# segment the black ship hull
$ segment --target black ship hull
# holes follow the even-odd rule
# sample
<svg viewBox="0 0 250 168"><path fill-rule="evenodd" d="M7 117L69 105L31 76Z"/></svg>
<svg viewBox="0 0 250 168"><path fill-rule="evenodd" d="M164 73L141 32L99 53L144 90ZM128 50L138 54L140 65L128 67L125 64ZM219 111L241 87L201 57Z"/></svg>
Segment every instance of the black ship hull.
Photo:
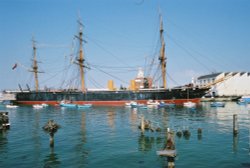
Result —
<svg viewBox="0 0 250 168"><path fill-rule="evenodd" d="M37 92L33 91L27 92L20 92L16 93L16 103L20 104L24 104L28 105L46 103L52 105L56 105L60 103L60 101L64 100L68 100L74 103L79 104L90 103L94 105L124 105L125 102L132 101L136 101L140 103L144 103L150 99L162 101L167 102L172 102L178 104L188 101L199 102L201 97L205 95L205 94L208 89L192 88L186 89L180 88L175 89L162 89L131 91L121 90L123 91L89 91L85 92L75 91L41 91Z"/></svg>

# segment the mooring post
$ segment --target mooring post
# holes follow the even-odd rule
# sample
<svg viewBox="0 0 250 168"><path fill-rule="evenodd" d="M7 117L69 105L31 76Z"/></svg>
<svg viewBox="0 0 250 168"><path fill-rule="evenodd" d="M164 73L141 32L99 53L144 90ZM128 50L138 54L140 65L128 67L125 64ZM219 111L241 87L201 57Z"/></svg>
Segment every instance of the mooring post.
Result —
<svg viewBox="0 0 250 168"><path fill-rule="evenodd" d="M234 114L233 117L233 135L236 136L238 135L238 127L237 118L237 114Z"/></svg>
<svg viewBox="0 0 250 168"><path fill-rule="evenodd" d="M168 127L166 134L166 141L162 150L158 151L157 150L157 155L161 156L166 157L167 161L167 167L170 168L174 168L175 166L176 149L175 148L174 135L175 135L173 131L169 131L171 130Z"/></svg>
<svg viewBox="0 0 250 168"><path fill-rule="evenodd" d="M198 140L201 140L202 138L202 128L198 128L197 130L197 134Z"/></svg>
<svg viewBox="0 0 250 168"><path fill-rule="evenodd" d="M142 114L141 119L141 130L143 134L145 129L144 117Z"/></svg>
<svg viewBox="0 0 250 168"><path fill-rule="evenodd" d="M175 150L174 134L173 131L172 133L168 127L167 132L167 138L166 149L171 150ZM174 164L175 160L175 154L172 156L167 156L168 166L168 168L174 168L175 166L175 162Z"/></svg>
<svg viewBox="0 0 250 168"><path fill-rule="evenodd" d="M0 130L4 130L9 129L10 125L8 116L8 112L0 112Z"/></svg>

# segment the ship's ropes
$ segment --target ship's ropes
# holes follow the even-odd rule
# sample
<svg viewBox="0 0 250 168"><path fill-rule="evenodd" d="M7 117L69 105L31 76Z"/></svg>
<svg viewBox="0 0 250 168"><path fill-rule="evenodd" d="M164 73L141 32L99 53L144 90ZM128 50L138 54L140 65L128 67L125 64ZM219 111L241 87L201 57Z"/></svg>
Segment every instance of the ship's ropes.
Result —
<svg viewBox="0 0 250 168"><path fill-rule="evenodd" d="M59 88L74 89L79 88L80 84L79 79L79 75L80 73L78 68L74 66L73 66L76 62L75 60L79 59L76 57L79 55L79 51L76 49L80 47L79 45L76 45L76 37L74 37L71 44L71 50L70 54L65 56L64 67L63 71L62 69L61 72L62 77L61 81L62 81L59 87Z"/></svg>
<svg viewBox="0 0 250 168"><path fill-rule="evenodd" d="M160 40L158 37L157 43L154 49L154 54L152 54L153 56L147 72L146 71L147 75L147 76L151 76L153 80L153 83L157 84L156 83L160 84L159 82L161 81L162 75L160 69L161 69L161 65L158 63L157 63L159 55L160 45Z"/></svg>
<svg viewBox="0 0 250 168"><path fill-rule="evenodd" d="M88 80L89 80L91 84L94 84L92 85L96 87L97 88L101 88L99 89L104 88L106 88L100 84L95 80L91 77L89 76L88 75Z"/></svg>
<svg viewBox="0 0 250 168"><path fill-rule="evenodd" d="M161 77L160 66L159 63L155 71L153 77L152 75L153 83L157 83L160 79Z"/></svg>
<svg viewBox="0 0 250 168"><path fill-rule="evenodd" d="M66 79L65 83L64 84L63 88L72 89L79 89L80 83L79 78L78 80L80 73L78 69L77 73L73 72L72 72L71 76L70 74L71 79Z"/></svg>
<svg viewBox="0 0 250 168"><path fill-rule="evenodd" d="M87 37L92 43L93 41L93 45L94 44L108 54L117 60L118 62L123 64L127 66L128 67L132 67L128 65L125 61L118 57L110 51L106 49L100 44L101 42L100 41L98 42L92 38Z"/></svg>
<svg viewBox="0 0 250 168"><path fill-rule="evenodd" d="M194 53L196 55L201 59L203 59L203 61L198 61L198 63L202 62L206 62L209 67L209 72L214 72L219 68L219 69L224 68L232 67L239 69L240 66L239 65L236 67L236 63L231 64L228 62L226 62L230 59L224 59L224 57L222 56L216 57L216 59L215 60L213 55L213 57L207 55L203 53L198 52L198 51L191 48L189 48L185 50L187 50L190 52ZM197 37L197 34L192 32L187 31L187 29L186 28L176 24L174 21L169 18L167 18L169 24L170 24L176 28L173 29L180 30L184 35L188 35L189 40L190 39L192 38L192 41L196 41L197 44L197 40L198 40L198 44L202 42L202 41L196 38L200 36L198 35ZM177 40L173 38L171 38L171 40L174 39L175 41L176 42L180 44L180 41L177 42ZM171 37L169 36L171 35L167 34L168 37ZM197 60L198 58L194 59ZM202 39L203 41L205 40L203 39ZM182 46L181 44L180 46ZM192 55L193 57L193 54ZM212 71L211 70L212 68Z"/></svg>
<svg viewBox="0 0 250 168"><path fill-rule="evenodd" d="M149 66L146 69L145 67L145 72L146 76L152 77L153 82L154 84L163 85L163 82L161 81L162 75L161 69L161 65L158 61L160 56L159 50L160 52L161 46L161 37L159 35L160 25L158 24L154 24L157 25L155 35L155 39L153 47L151 53L151 58ZM159 18L158 14L156 17ZM157 20L159 19L154 19Z"/></svg>
<svg viewBox="0 0 250 168"><path fill-rule="evenodd" d="M58 66L53 66L52 68L48 69L47 70L46 76L48 76L48 77L41 81L40 84L45 84L50 82L51 81L55 80L56 77L60 77L61 75L61 80L58 81L63 81L59 83L59 85L56 83L53 84L56 86L51 86L51 82L50 85L50 87L57 87L62 88L65 84L68 79L67 80L69 72L72 66L72 63L69 63L68 59L72 59L71 57L71 53L70 55L66 55L65 58L64 65L60 67Z"/></svg>
<svg viewBox="0 0 250 168"><path fill-rule="evenodd" d="M146 65L145 68L144 67L145 71L146 76L150 76L154 62L155 62L155 58L154 57L151 61L150 66L149 64L149 68L146 68ZM147 71L147 69L148 69L148 70Z"/></svg>
<svg viewBox="0 0 250 168"><path fill-rule="evenodd" d="M57 87L61 84L60 83L56 83L56 81L60 81L65 80L67 77L67 73L69 70L71 66L71 64L69 64L67 59L70 58L71 58L72 54L68 54L63 54L65 59L64 58L64 63L62 66L62 60L63 62L62 56L61 54L59 55L55 54L57 55L53 55L53 57L49 59L43 58L43 62L45 62L47 63L43 65L46 65L46 74L39 78L42 81L39 81L40 86L45 85L43 86L49 85L49 87ZM46 55L47 50L48 48L50 52L51 49L53 49L52 52L55 52L54 49L58 50L59 48L60 52L66 52L61 48L66 48L66 49L70 48L74 48L73 42L71 45L63 44L48 44L42 43L44 44L38 44L37 47L40 48L47 49L45 50L40 51L46 53L40 55ZM58 79L62 76L62 80ZM74 51L72 50L71 50L71 53Z"/></svg>
<svg viewBox="0 0 250 168"><path fill-rule="evenodd" d="M123 73L132 72L136 72L138 71L138 67L139 67L141 66L129 67L122 67L118 66L120 67L114 66L107 66L92 64L89 65L92 67L103 69L105 69L109 70L108 73Z"/></svg>
<svg viewBox="0 0 250 168"><path fill-rule="evenodd" d="M70 69L71 65L68 65L68 66L62 69L60 69L55 72L51 73L47 73L48 76L49 74L49 78L46 79L40 82L42 84L44 84L55 78L57 76L58 76L63 73L64 74L63 77L64 81L67 76L67 71Z"/></svg>
<svg viewBox="0 0 250 168"><path fill-rule="evenodd" d="M62 87L67 83L65 82L69 79L67 79L68 77L69 71L72 66L72 64L68 64L70 65L65 65L65 68L62 76L62 80L60 81L62 81L60 87L60 88L64 88Z"/></svg>
<svg viewBox="0 0 250 168"><path fill-rule="evenodd" d="M153 56L149 65L148 68L145 68L145 72L146 76L152 76L152 73L154 72L152 72L155 66L158 65L156 69L158 70L159 67L160 69L159 64L158 62L157 64L158 56L159 58L160 39L158 39L157 44L154 48L154 50L152 56Z"/></svg>
<svg viewBox="0 0 250 168"><path fill-rule="evenodd" d="M206 65L202 62L188 50L188 49L183 46L178 42L176 41L178 40L176 40L168 34L167 33L168 38L172 40L174 43L175 44L180 48L188 55L193 58L196 62L203 66L207 71L211 72L214 70L211 69Z"/></svg>
<svg viewBox="0 0 250 168"><path fill-rule="evenodd" d="M176 86L180 86L180 84L172 78L172 76L168 73L167 72L167 76Z"/></svg>
<svg viewBox="0 0 250 168"><path fill-rule="evenodd" d="M95 69L109 76L122 82L126 84L130 84L129 83L116 76L113 75L97 67L92 65L93 68L91 69Z"/></svg>

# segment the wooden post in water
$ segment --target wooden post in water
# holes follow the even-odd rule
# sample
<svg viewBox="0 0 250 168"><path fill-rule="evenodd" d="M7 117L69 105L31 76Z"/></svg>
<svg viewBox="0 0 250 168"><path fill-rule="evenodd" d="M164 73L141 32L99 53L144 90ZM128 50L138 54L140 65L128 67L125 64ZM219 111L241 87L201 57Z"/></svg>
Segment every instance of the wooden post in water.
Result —
<svg viewBox="0 0 250 168"><path fill-rule="evenodd" d="M143 134L145 129L144 117L143 115L141 118L141 130Z"/></svg>
<svg viewBox="0 0 250 168"><path fill-rule="evenodd" d="M202 138L202 128L198 128L197 130L197 134L198 140L201 140Z"/></svg>
<svg viewBox="0 0 250 168"><path fill-rule="evenodd" d="M237 118L237 114L234 114L233 117L233 135L236 136L238 135L238 125Z"/></svg>
<svg viewBox="0 0 250 168"><path fill-rule="evenodd" d="M157 155L166 157L167 158L168 166L166 167L170 168L174 168L175 167L175 163L173 162L175 162L176 152L174 139L174 135L175 135L173 131L170 131L169 127L167 130L167 132L166 137L167 135L166 143L164 144L164 148L162 150L158 151L157 150Z"/></svg>
<svg viewBox="0 0 250 168"><path fill-rule="evenodd" d="M52 120L50 120L44 125L46 126L43 126L44 131L48 132L50 136L50 147L53 148L54 146L54 135L60 127L60 125L59 125Z"/></svg>
<svg viewBox="0 0 250 168"><path fill-rule="evenodd" d="M0 112L0 130L4 130L9 129L10 125L9 121L8 112Z"/></svg>
<svg viewBox="0 0 250 168"><path fill-rule="evenodd" d="M165 149L171 150L175 150L174 134L173 131L172 133L168 127L167 134L167 141ZM174 164L175 159L175 155L171 156L167 156L168 166L168 168L174 168L175 166L175 162Z"/></svg>

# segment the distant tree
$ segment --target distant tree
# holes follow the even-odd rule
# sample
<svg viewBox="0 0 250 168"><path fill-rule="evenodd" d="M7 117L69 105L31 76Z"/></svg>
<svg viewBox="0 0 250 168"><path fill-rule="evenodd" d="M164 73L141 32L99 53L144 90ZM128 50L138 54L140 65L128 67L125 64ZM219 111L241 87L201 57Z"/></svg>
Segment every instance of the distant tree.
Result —
<svg viewBox="0 0 250 168"><path fill-rule="evenodd" d="M120 85L120 90L127 90L127 88L122 85Z"/></svg>

